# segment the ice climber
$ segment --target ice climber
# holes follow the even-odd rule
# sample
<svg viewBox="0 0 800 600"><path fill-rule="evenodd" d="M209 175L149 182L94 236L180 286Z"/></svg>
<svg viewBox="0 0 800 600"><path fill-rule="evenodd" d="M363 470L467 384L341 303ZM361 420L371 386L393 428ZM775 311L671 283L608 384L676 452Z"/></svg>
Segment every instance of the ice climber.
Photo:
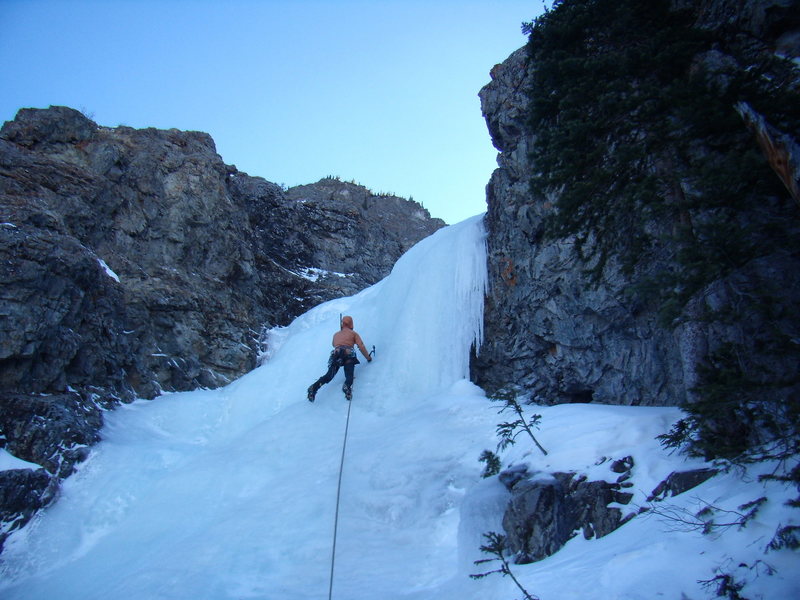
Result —
<svg viewBox="0 0 800 600"><path fill-rule="evenodd" d="M331 381L338 371L340 367L344 366L345 381L342 389L347 400L351 400L355 365L360 363L355 352L356 345L369 363L373 360L367 351L361 337L353 328L353 320L351 316L344 316L341 321L341 328L333 337L332 344L334 348L329 358L328 365L328 371L308 388L307 397L310 402L314 401L317 392L321 386Z"/></svg>

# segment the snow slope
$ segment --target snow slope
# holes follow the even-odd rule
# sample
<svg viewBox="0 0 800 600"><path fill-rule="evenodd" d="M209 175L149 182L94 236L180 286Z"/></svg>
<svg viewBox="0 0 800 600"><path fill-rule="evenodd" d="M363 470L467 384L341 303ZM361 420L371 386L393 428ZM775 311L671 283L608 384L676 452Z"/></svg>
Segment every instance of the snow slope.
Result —
<svg viewBox="0 0 800 600"><path fill-rule="evenodd" d="M306 387L323 372L340 313L350 314L368 346L376 345L376 360L357 367L342 482L333 596L343 600L377 599L508 600L522 595L507 577L470 580L484 532L498 531L508 493L496 478L480 479L479 453L496 447L497 408L467 379L469 347L480 338L485 281L485 242L480 216L426 238L403 257L387 279L355 296L320 305L273 334L265 364L223 389L166 395L108 412L103 437L79 472L64 483L61 500L8 540L0 565L0 597L10 600L321 599L328 597L337 484L348 405L341 394L342 374L320 391L313 405L305 400ZM706 597L698 579L711 579L714 568L760 557L778 522L788 525L793 517L780 503L789 492L773 484L769 503L747 530L727 529L714 536L672 531L674 523L643 515L601 540L574 539L552 558L514 569L526 588L544 600ZM599 458L635 455L635 504L644 506L647 493L672 470L698 465L664 453L653 439L679 417L678 409L580 405L536 408L543 416L538 438L549 451L547 458L522 440L503 457L505 463L527 462L531 469L544 471L576 469L599 478L613 476ZM717 477L674 501L693 509L700 493L722 506L737 506L763 493L762 484L743 485L740 472ZM798 587L794 552L780 551L765 558L778 573L758 576L747 589L773 599L795 597Z"/></svg>

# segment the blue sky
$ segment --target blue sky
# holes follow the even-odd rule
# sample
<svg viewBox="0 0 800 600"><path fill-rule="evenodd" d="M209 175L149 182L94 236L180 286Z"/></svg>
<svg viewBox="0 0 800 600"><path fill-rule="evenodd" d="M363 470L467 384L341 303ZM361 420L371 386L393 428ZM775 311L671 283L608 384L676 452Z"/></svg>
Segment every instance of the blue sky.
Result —
<svg viewBox="0 0 800 600"><path fill-rule="evenodd" d="M526 42L519 26L543 10L542 1L414 0L304 0L222 1L190 0L134 1L0 0L0 121L11 120L19 108L67 105L84 111L101 125L170 128L210 132L223 159L243 171L288 186L314 182L329 174L360 183L375 191L415 198L434 215L452 224L485 210L485 188L497 158L480 111L477 91L489 81L490 68Z"/></svg>

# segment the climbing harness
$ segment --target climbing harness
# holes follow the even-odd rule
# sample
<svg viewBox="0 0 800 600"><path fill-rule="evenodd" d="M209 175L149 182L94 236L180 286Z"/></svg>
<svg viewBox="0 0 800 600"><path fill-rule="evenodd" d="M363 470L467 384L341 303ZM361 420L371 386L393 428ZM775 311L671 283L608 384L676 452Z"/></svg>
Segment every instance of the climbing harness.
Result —
<svg viewBox="0 0 800 600"><path fill-rule="evenodd" d="M339 470L337 489L335 514L331 560L331 564L328 599L332 600L332 594L334 575L337 537L338 529L339 511L341 492L341 487L343 470L348 434L350 417L350 413L352 402L347 402L348 407L342 452Z"/></svg>

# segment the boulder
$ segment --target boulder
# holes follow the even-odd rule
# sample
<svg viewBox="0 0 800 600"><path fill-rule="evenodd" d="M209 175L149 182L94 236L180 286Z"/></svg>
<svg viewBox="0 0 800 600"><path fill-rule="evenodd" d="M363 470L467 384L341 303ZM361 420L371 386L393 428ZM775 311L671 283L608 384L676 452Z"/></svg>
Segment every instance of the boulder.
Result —
<svg viewBox="0 0 800 600"><path fill-rule="evenodd" d="M622 490L621 484L602 481L588 481L586 477L570 473L555 472L551 474L537 474L517 481L510 490L512 495L503 518L503 527L506 533L508 548L514 555L514 561L520 565L540 560L555 553L570 539L581 531L585 539L603 537L631 518L635 513L624 516L621 509L611 503L627 505L634 495Z"/></svg>
<svg viewBox="0 0 800 600"><path fill-rule="evenodd" d="M701 468L688 471L677 472L673 472L654 489L648 498L648 502L661 501L669 497L678 495L697 486L716 475L719 471L713 468Z"/></svg>
<svg viewBox="0 0 800 600"><path fill-rule="evenodd" d="M648 509L633 507L623 515L622 507L632 502L633 494L625 490L633 487L634 459L630 455L610 463L610 471L620 475L613 484L603 480L589 481L587 477L573 472L539 473L529 472L527 465L515 465L497 476L512 494L503 517L503 528L506 534L508 548L519 565L541 560L555 553L580 532L587 540L607 535ZM667 497L680 494L699 485L717 473L717 469L703 468L682 472L673 472L655 488L649 497L647 502L660 501Z"/></svg>

